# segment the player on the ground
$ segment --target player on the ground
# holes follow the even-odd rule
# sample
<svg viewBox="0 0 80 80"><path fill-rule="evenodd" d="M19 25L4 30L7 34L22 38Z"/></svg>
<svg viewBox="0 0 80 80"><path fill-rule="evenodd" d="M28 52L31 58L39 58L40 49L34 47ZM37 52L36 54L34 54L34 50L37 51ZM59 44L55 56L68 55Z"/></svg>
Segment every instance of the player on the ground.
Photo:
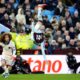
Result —
<svg viewBox="0 0 80 80"><path fill-rule="evenodd" d="M1 75L6 78L9 76L9 71L13 65L14 63L14 59L13 55L15 55L16 51L14 42L11 41L11 39L12 39L10 34L8 33L4 33L1 38L0 46L2 46L3 50L2 54L1 65L4 70L4 73Z"/></svg>

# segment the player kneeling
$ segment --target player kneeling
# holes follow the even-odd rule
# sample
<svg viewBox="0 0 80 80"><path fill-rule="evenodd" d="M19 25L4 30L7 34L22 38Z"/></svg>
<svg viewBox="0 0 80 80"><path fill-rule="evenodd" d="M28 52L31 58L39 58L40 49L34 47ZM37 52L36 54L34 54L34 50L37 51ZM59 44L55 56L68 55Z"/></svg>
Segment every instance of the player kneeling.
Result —
<svg viewBox="0 0 80 80"><path fill-rule="evenodd" d="M0 46L2 46L3 50L2 54L1 65L4 70L4 73L1 75L6 78L9 76L9 72L14 64L14 59L13 54L14 56L16 52L15 45L11 40L11 35L8 33L4 33L1 38L1 41Z"/></svg>

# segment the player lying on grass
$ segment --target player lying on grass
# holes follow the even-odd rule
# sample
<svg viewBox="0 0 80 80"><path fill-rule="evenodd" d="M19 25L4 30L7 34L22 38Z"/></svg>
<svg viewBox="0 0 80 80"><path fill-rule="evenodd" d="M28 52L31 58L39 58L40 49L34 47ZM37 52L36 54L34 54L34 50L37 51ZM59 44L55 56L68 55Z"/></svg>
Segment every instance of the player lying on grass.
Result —
<svg viewBox="0 0 80 80"><path fill-rule="evenodd" d="M10 34L8 33L4 33L1 38L0 47L1 45L3 49L1 61L1 65L3 68L4 69L4 73L1 75L6 78L7 77L9 76L9 71L13 65L14 63L14 59L13 54L14 56L16 52L15 45L11 40L12 39Z"/></svg>
<svg viewBox="0 0 80 80"><path fill-rule="evenodd" d="M15 62L13 66L12 65L12 70L10 70L10 73L13 74L30 74L31 72L30 66L27 62L27 61L23 59L20 55L17 55L15 59Z"/></svg>

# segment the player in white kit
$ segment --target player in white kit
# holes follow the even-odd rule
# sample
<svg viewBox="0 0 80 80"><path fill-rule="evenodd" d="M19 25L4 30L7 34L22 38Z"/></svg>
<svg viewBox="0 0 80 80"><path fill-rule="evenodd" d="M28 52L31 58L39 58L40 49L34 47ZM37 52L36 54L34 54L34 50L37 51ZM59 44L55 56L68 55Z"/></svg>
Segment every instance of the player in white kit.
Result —
<svg viewBox="0 0 80 80"><path fill-rule="evenodd" d="M9 76L9 71L13 65L14 63L14 59L13 55L15 55L16 51L14 42L11 41L11 35L8 33L4 33L1 38L0 47L1 45L3 49L1 61L1 66L3 67L4 71L5 72L1 75L5 77L5 78Z"/></svg>

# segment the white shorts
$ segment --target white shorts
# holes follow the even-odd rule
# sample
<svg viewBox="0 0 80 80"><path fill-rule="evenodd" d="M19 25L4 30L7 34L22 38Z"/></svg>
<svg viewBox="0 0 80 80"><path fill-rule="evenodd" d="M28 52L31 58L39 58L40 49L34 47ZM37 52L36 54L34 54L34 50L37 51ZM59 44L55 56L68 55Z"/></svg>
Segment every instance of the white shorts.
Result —
<svg viewBox="0 0 80 80"><path fill-rule="evenodd" d="M1 61L3 61L4 60L6 64L6 65L13 66L14 64L14 58L12 57L6 56L2 56Z"/></svg>

